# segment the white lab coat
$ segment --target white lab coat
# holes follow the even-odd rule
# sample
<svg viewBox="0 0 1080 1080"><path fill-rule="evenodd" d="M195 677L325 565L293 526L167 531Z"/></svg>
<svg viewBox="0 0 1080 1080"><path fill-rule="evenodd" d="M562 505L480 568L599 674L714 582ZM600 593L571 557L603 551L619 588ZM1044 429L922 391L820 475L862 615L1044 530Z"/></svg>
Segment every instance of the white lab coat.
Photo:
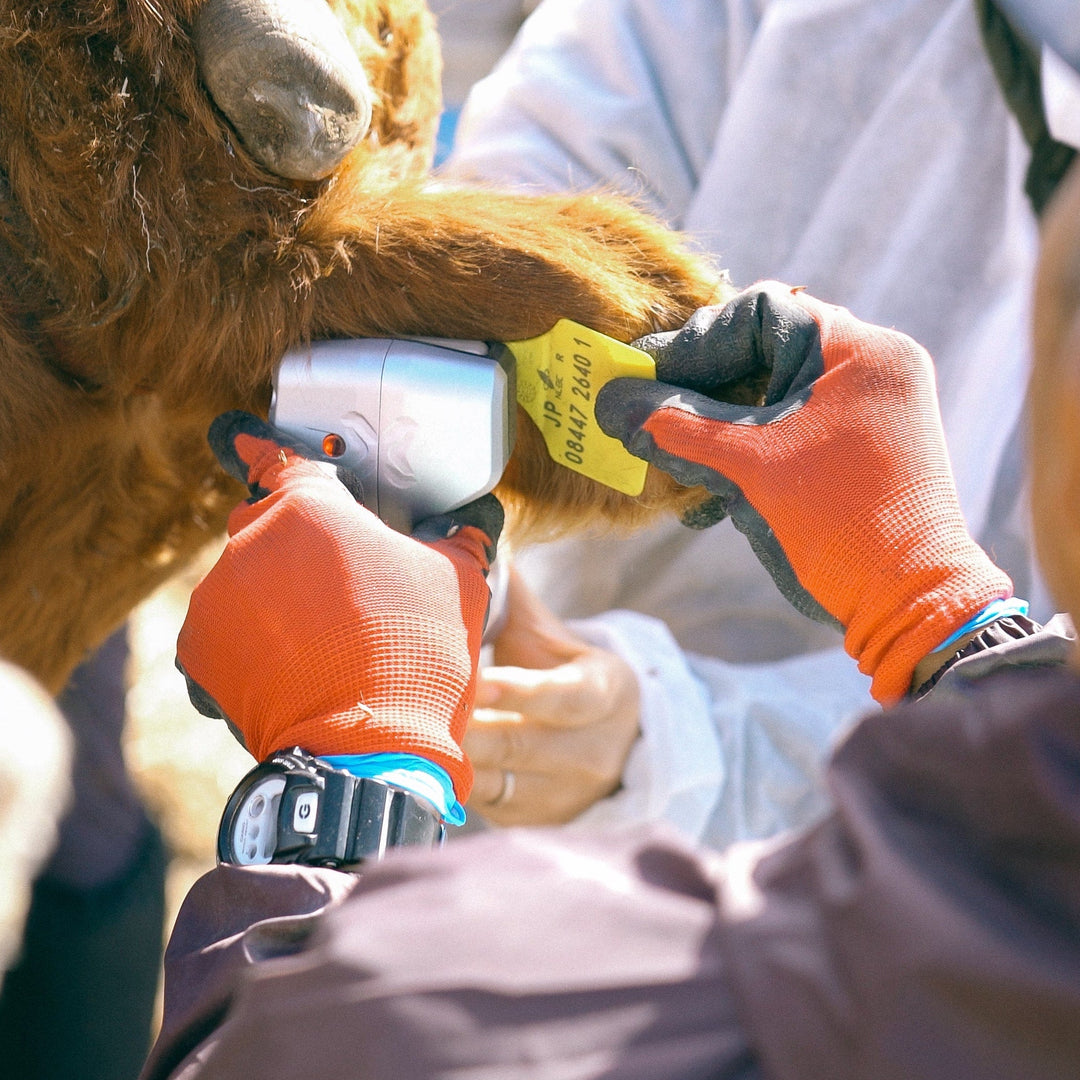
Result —
<svg viewBox="0 0 1080 1080"><path fill-rule="evenodd" d="M1037 240L1035 219L1022 191L1028 150L1001 97L981 44L970 0L544 0L493 73L474 88L461 119L453 172L551 189L615 183L716 255L738 286L769 277L800 285L868 321L898 327L926 345L936 360L943 421L968 525L1043 616L1052 609L1032 571L1023 486L1021 417L1029 362L1028 310ZM839 636L792 611L729 522L698 534L669 521L628 540L568 540L519 554L518 564L541 596L584 635L621 653L636 668L643 690L642 736L630 759L621 791L582 815L581 823L666 818L693 836L718 845L800 824L821 806L817 771L837 733L872 704L866 680L841 650Z"/></svg>

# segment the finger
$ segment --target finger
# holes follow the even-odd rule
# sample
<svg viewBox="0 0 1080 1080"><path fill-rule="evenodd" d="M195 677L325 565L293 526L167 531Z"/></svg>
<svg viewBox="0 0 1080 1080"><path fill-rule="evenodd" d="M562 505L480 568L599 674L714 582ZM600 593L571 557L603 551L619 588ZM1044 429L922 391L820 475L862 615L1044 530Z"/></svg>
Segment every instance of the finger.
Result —
<svg viewBox="0 0 1080 1080"><path fill-rule="evenodd" d="M784 284L773 281L764 281L744 290L722 307L700 308L680 330L668 335L653 335L634 343L656 359L658 379L712 396L725 385L764 372L771 372L764 404L773 404L809 385L823 370L818 321L814 314L827 307Z"/></svg>
<svg viewBox="0 0 1080 1080"><path fill-rule="evenodd" d="M571 660L590 647L574 633L540 599L529 587L511 562L508 570L505 595L503 600L504 620L493 644L493 667L505 666L538 669L549 669Z"/></svg>
<svg viewBox="0 0 1080 1080"><path fill-rule="evenodd" d="M595 403L595 414L602 431L621 442L630 453L656 466L687 487L706 486L713 494L725 495L724 479L713 469L695 459L701 456L716 457L715 449L723 440L723 423L742 426L757 423L760 410L751 406L719 404L689 391L676 391L662 384L633 379L617 379L608 383L600 390Z"/></svg>
<svg viewBox="0 0 1080 1080"><path fill-rule="evenodd" d="M686 527L700 531L712 527L729 516L730 507L728 498L721 495L712 495L703 501L691 507L680 515L679 521Z"/></svg>
<svg viewBox="0 0 1080 1080"><path fill-rule="evenodd" d="M233 410L217 417L210 426L207 440L225 471L242 483L247 484L254 494L262 475L274 461L280 461L282 454L307 456L306 452L286 436L257 416L240 410Z"/></svg>
<svg viewBox="0 0 1080 1080"><path fill-rule="evenodd" d="M610 791L590 784L568 783L565 774L489 769L477 774L467 806L489 822L502 827L560 825L570 821Z"/></svg>
<svg viewBox="0 0 1080 1080"><path fill-rule="evenodd" d="M539 826L565 823L573 818L577 811L572 802L560 788L558 780L550 775L496 768L478 770L474 775L474 784L467 806L480 814L490 823L505 827L520 825Z"/></svg>
<svg viewBox="0 0 1080 1080"><path fill-rule="evenodd" d="M524 716L499 710L475 709L468 722L462 742L463 750L471 762L475 771L496 770L513 767L524 768L528 754L525 735L527 724Z"/></svg>
<svg viewBox="0 0 1080 1080"><path fill-rule="evenodd" d="M479 540L483 548L485 572L494 560L505 517L502 505L494 494L486 494L460 508L426 519L418 524L412 535L422 542L433 543L456 538L459 545L468 545L471 541Z"/></svg>
<svg viewBox="0 0 1080 1080"><path fill-rule="evenodd" d="M587 660L577 659L550 669L537 669L514 667L489 667L482 670L483 700L485 707L528 716L532 720L559 727L572 727L585 721L582 715L584 704L593 705L603 700L603 689L593 675L593 668Z"/></svg>
<svg viewBox="0 0 1080 1080"><path fill-rule="evenodd" d="M545 773L557 776L566 775L576 768L582 751L582 741L576 737L581 728L559 728L525 715L498 710L476 710L470 719L463 740L463 749L476 769L511 769L518 772Z"/></svg>
<svg viewBox="0 0 1080 1080"><path fill-rule="evenodd" d="M505 771L495 767L488 767L480 768L473 759L474 776L472 789L467 802L469 808L477 809L482 813L485 808L498 802L505 789Z"/></svg>
<svg viewBox="0 0 1080 1080"><path fill-rule="evenodd" d="M198 712L211 719L225 719L225 714L221 707L216 701L187 671L180 655L184 652L185 638L182 633L179 639L179 650L174 662L175 667L184 677L188 693L189 699Z"/></svg>
<svg viewBox="0 0 1080 1080"><path fill-rule="evenodd" d="M694 411L709 410L710 400L701 395L663 382L627 377L612 379L599 390L595 403L595 414L600 427L608 436L618 439L631 452L646 424L655 413L664 408L687 408Z"/></svg>
<svg viewBox="0 0 1080 1080"><path fill-rule="evenodd" d="M505 521L505 515L501 502L494 494L488 493L445 515L461 528L472 527L478 529L487 537L490 547L489 560L493 560Z"/></svg>
<svg viewBox="0 0 1080 1080"><path fill-rule="evenodd" d="M722 384L745 378L767 366L760 345L760 335L754 335L753 311L756 297L744 293L725 304L700 308L676 331L648 335L633 342L633 346L650 354L656 362L656 378L687 389L709 393ZM742 332L731 332L734 323Z"/></svg>

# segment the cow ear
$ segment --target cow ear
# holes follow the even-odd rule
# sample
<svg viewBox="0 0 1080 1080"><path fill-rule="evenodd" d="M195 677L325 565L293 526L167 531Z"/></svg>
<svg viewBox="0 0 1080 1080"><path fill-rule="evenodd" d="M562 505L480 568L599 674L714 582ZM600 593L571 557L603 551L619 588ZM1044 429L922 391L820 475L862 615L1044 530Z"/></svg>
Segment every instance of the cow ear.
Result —
<svg viewBox="0 0 1080 1080"><path fill-rule="evenodd" d="M192 30L202 79L216 105L230 121L249 153L262 165L279 176L297 180L316 180L327 176L366 134L371 122L372 98L365 72L340 23L324 0L209 0L198 10Z"/></svg>

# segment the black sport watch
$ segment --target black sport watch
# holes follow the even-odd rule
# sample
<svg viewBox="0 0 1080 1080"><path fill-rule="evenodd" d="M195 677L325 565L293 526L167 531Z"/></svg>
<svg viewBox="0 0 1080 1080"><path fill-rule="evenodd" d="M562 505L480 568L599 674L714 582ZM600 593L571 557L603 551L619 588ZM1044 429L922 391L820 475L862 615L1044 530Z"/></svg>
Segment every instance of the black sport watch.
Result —
<svg viewBox="0 0 1080 1080"><path fill-rule="evenodd" d="M333 767L298 747L276 753L255 767L242 779L226 805L218 832L217 861L240 865L287 863L346 869L383 858L388 849L400 846L438 847L446 834L441 814L431 803L404 789L370 778L359 778Z"/></svg>

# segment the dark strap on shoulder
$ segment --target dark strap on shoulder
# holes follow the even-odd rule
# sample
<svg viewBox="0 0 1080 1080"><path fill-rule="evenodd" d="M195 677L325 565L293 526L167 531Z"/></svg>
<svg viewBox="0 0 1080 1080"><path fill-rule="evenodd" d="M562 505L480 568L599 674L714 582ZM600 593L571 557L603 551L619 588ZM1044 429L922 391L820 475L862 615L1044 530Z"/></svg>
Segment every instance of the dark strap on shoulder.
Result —
<svg viewBox="0 0 1080 1080"><path fill-rule="evenodd" d="M1054 139L1049 132L1043 106L1040 57L1038 52L1017 32L993 0L974 0L984 45L1007 104L1017 119L1032 154L1025 182L1025 191L1037 215L1041 216L1061 179L1068 170L1076 155L1075 149Z"/></svg>

